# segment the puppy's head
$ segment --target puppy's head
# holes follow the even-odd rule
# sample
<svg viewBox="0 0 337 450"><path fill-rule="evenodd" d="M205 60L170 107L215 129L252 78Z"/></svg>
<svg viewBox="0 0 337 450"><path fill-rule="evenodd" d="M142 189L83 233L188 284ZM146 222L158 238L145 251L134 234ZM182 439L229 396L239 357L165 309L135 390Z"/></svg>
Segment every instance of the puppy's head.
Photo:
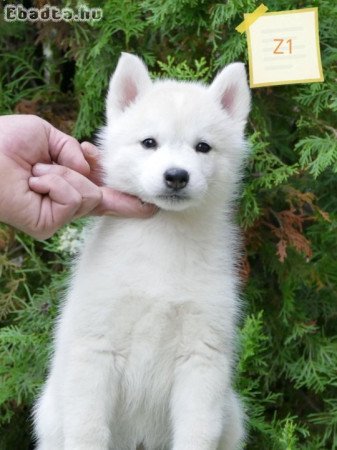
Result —
<svg viewBox="0 0 337 450"><path fill-rule="evenodd" d="M103 150L103 164L106 184L121 191L138 196L144 201L155 204L163 209L179 211L212 199L219 195L232 194L239 175L239 170L245 155L244 129L250 106L250 96L243 64L235 63L224 68L217 76L211 85L207 86L201 84L167 80L151 81L146 67L138 57L123 53L111 78L106 104L107 124L100 134Z"/></svg>

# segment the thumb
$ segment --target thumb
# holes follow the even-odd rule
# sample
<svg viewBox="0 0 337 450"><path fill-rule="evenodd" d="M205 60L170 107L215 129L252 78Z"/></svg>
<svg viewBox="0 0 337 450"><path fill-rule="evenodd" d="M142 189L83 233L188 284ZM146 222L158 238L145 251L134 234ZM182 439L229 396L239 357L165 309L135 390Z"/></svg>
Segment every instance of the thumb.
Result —
<svg viewBox="0 0 337 450"><path fill-rule="evenodd" d="M141 202L139 198L112 189L107 187L101 187L102 195L101 203L93 210L91 214L98 215L113 215L125 217L143 217L143 218L152 216L156 213L158 209L155 205Z"/></svg>

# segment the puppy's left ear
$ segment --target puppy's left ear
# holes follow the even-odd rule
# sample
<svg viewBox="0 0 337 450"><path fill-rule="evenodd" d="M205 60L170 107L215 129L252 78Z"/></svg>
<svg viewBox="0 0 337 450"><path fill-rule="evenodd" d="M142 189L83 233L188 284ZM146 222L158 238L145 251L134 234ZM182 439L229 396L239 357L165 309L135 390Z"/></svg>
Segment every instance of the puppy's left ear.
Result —
<svg viewBox="0 0 337 450"><path fill-rule="evenodd" d="M250 91L248 86L245 68L243 63L232 63L224 68L216 77L213 82L209 87L210 91L220 103L222 107L230 116L235 122L240 122L244 127L250 110Z"/></svg>

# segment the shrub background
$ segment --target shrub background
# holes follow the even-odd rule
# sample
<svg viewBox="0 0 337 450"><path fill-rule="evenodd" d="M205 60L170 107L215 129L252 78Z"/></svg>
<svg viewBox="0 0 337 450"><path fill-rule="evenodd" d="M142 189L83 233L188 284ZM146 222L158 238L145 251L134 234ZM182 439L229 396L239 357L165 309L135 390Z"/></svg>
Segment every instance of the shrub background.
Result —
<svg viewBox="0 0 337 450"><path fill-rule="evenodd" d="M240 353L236 383L246 402L249 419L249 438L246 448L252 450L337 449L337 323L337 3L333 0L307 1L265 0L270 11L318 6L322 57L325 82L253 89L253 108L247 129L252 149L239 206L238 219L245 233L245 250L241 263L246 309L241 325ZM219 2L204 0L127 0L112 0L104 2L86 2L91 6L103 7L104 20L94 23L26 23L22 22L0 23L0 114L30 113L42 116L58 127L80 139L92 139L95 131L104 122L103 107L108 81L121 51L133 52L143 57L154 75L209 81L223 65L238 60L247 61L246 38L235 31L245 12L253 11L261 2L250 0ZM77 223L67 227L47 242L38 242L1 224L0 233L0 450L25 450L32 449L30 408L45 374L53 323L66 281L71 254L76 247L81 224ZM77 6L73 1L48 2L60 6ZM43 6L47 1L21 2L26 6Z"/></svg>

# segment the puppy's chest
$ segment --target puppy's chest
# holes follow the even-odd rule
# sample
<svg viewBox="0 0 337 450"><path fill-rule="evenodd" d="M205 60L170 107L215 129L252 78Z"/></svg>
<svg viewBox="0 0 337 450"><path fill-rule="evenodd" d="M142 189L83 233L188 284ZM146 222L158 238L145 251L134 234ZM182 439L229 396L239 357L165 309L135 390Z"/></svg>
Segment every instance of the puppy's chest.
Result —
<svg viewBox="0 0 337 450"><path fill-rule="evenodd" d="M226 298L222 295L224 282L223 275L212 250L191 239L183 240L183 236L158 229L146 230L142 224L135 225L127 222L124 226L110 232L104 240L98 238L108 232L99 228L85 249L74 282L74 296L76 312L90 328L99 330L122 351L123 355L131 358L133 354L142 354L150 360L163 354L170 355L172 351L184 346L185 336L197 336L199 329L212 327L209 317L220 317L220 311L226 308Z"/></svg>
<svg viewBox="0 0 337 450"><path fill-rule="evenodd" d="M181 355L189 352L191 342L195 343L196 339L203 333L203 329L208 326L205 319L197 306L194 302L178 303L164 299L147 297L144 292L142 297L132 296L125 298L116 299L112 314L106 323L106 335L109 341L123 361L124 366L133 367L133 370L153 369L162 363L171 365Z"/></svg>
<svg viewBox="0 0 337 450"><path fill-rule="evenodd" d="M110 341L116 353L116 360L121 377L120 381L121 409L125 405L132 410L143 409L144 404L156 406L166 405L174 377L174 370L184 356L192 353L191 333L195 333L195 337L192 341L194 346L198 332L198 325L193 323L193 313L190 306L181 306L170 304L164 306L143 298L126 301L116 306L113 328Z"/></svg>
<svg viewBox="0 0 337 450"><path fill-rule="evenodd" d="M205 289L215 285L224 275L219 249L219 245L196 236L191 237L188 231L184 233L158 226L148 229L145 223L124 222L122 226L109 229L109 227L97 229L95 234L86 246L78 271L81 278L81 283L92 284L99 284L99 290L118 294L122 292L137 293L140 298L144 292L147 296L171 298L176 301L180 294L190 292L195 297L198 292L202 293Z"/></svg>

